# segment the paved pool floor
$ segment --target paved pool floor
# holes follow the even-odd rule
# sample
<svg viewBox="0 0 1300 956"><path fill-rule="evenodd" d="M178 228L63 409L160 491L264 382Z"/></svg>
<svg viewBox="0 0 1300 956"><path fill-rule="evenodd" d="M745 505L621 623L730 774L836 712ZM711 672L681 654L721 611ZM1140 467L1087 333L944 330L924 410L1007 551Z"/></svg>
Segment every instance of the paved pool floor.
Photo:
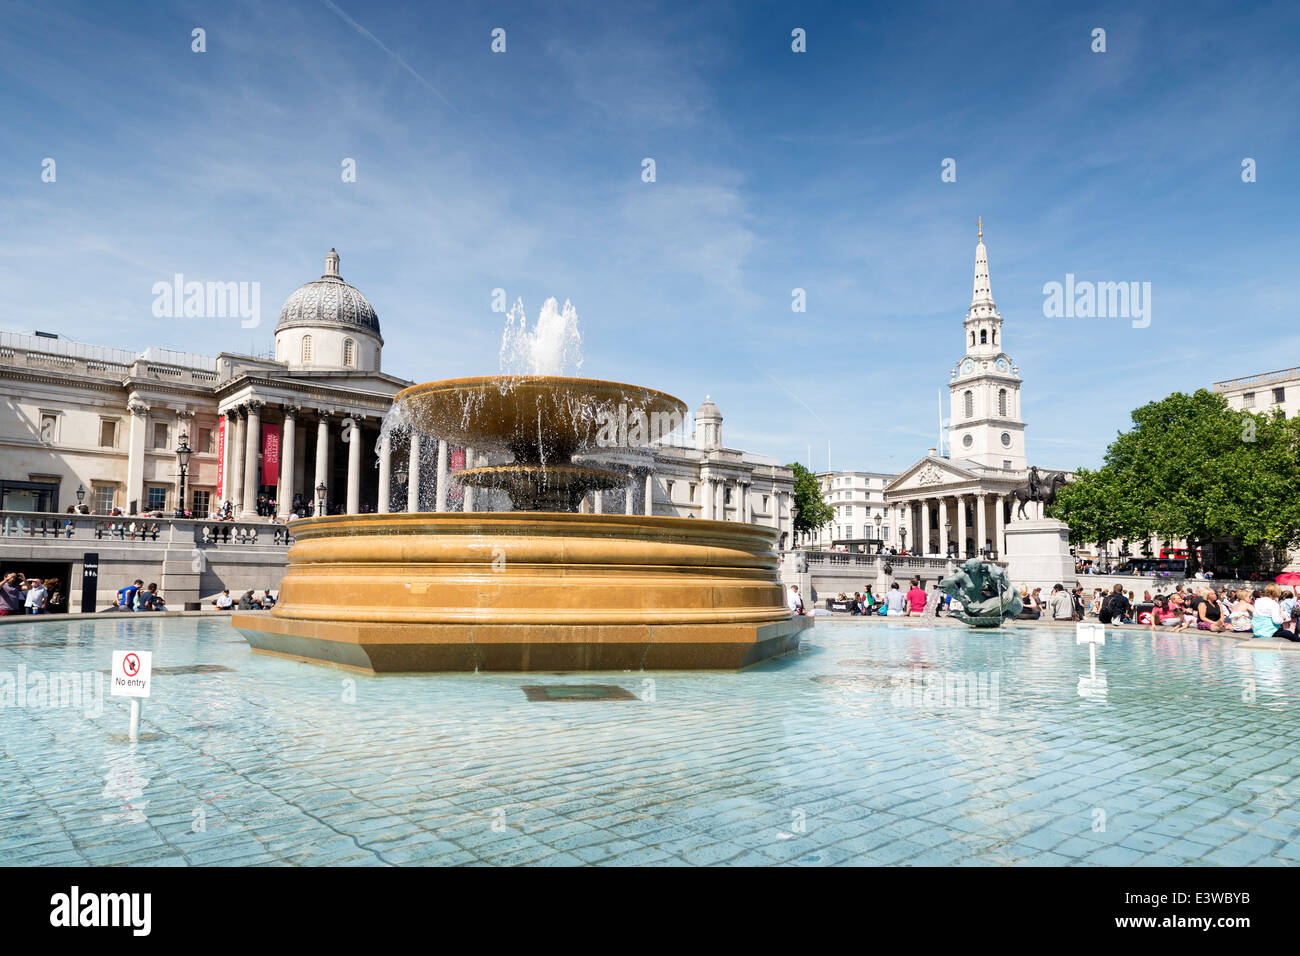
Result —
<svg viewBox="0 0 1300 956"><path fill-rule="evenodd" d="M264 865L526 864L1289 865L1300 861L1300 655L1239 651L1229 641L1193 635L1110 633L1093 672L1070 630L1021 628L1009 633L868 624L818 627L808 633L801 653L736 674L690 672L367 676L256 655L222 618L132 618L5 625L0 636L0 865ZM114 648L154 651L153 697L144 703L140 741L127 741L128 703L104 694L57 707L33 693L42 682L107 671ZM530 700L522 687L548 685L617 685L631 700Z"/></svg>

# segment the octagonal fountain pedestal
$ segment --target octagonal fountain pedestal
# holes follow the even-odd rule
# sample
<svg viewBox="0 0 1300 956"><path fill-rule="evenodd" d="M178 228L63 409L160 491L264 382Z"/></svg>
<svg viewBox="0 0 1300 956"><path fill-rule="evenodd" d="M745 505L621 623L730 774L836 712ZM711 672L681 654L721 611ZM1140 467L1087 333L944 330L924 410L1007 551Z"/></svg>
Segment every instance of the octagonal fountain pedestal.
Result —
<svg viewBox="0 0 1300 956"><path fill-rule="evenodd" d="M774 529L732 522L640 516L513 512L359 515L305 519L293 523L295 540L275 610L234 614L232 623L258 651L374 672L692 669L737 669L795 649L811 618L789 616L779 578Z"/></svg>

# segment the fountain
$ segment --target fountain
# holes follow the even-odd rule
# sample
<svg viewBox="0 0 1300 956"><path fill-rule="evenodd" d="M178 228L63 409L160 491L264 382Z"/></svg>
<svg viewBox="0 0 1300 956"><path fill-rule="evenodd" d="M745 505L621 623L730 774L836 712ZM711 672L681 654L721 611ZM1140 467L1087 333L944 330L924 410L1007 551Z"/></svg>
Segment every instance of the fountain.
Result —
<svg viewBox="0 0 1300 956"><path fill-rule="evenodd" d="M1006 572L998 565L975 558L966 561L951 574L939 582L939 590L954 597L948 616L970 626L980 628L1000 627L1006 619L1015 618L1022 609L1020 597L1010 584Z"/></svg>
<svg viewBox="0 0 1300 956"><path fill-rule="evenodd" d="M796 648L811 619L790 617L779 579L775 529L737 522L643 515L578 513L588 492L630 487L627 475L573 459L644 447L683 419L686 405L663 391L560 374L503 374L414 385L397 394L386 428L444 440L507 460L459 471L454 478L464 486L503 493L513 510L360 514L301 519L293 523L295 541L274 611L235 614L231 621L257 651L373 672L507 670L738 669ZM502 348L503 368L521 351L527 368L554 371L577 350L576 319L567 303L561 314L550 300L531 338L513 311Z"/></svg>

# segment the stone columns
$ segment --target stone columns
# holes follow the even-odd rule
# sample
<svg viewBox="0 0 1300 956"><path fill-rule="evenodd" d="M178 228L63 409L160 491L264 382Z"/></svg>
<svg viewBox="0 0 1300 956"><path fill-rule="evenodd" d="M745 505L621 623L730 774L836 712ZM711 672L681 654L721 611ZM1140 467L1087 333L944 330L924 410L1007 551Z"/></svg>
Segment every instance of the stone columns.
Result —
<svg viewBox="0 0 1300 956"><path fill-rule="evenodd" d="M943 556L947 556L949 552L949 538L950 528L948 514L948 498L941 497L936 500L939 511L939 546L938 550Z"/></svg>
<svg viewBox="0 0 1300 956"><path fill-rule="evenodd" d="M407 501L406 512L415 514L420 508L419 494L420 490L421 440L420 436L412 429L410 433L410 444L408 456L408 472Z"/></svg>
<svg viewBox="0 0 1300 956"><path fill-rule="evenodd" d="M283 418L279 485L276 492L277 512L282 518L291 513L294 494L294 478L296 450L296 428L298 409L294 406L282 406Z"/></svg>
<svg viewBox="0 0 1300 956"><path fill-rule="evenodd" d="M646 474L645 483L645 489L644 512L646 516L653 516L653 501L654 479L653 472L648 470Z"/></svg>
<svg viewBox="0 0 1300 956"><path fill-rule="evenodd" d="M748 525L751 521L750 510L749 483L738 483L738 491L740 496L738 520Z"/></svg>
<svg viewBox="0 0 1300 956"><path fill-rule="evenodd" d="M634 491L636 483L635 474L630 474L625 489L625 505L624 514L630 516L634 514Z"/></svg>
<svg viewBox="0 0 1300 956"><path fill-rule="evenodd" d="M222 480L220 492L214 510L219 510L226 500L233 501L233 496L237 413L230 409L221 413L224 424L224 447L222 451Z"/></svg>
<svg viewBox="0 0 1300 956"><path fill-rule="evenodd" d="M437 445L437 462L435 512L445 512L447 508L449 475L449 449L446 440L439 439Z"/></svg>
<svg viewBox="0 0 1300 956"><path fill-rule="evenodd" d="M923 556L927 555L931 552L930 543L930 512L929 503L928 499L922 501L920 506L921 510L921 536L919 540L920 547L917 552Z"/></svg>
<svg viewBox="0 0 1300 956"><path fill-rule="evenodd" d="M463 504L462 508L463 512L471 512L475 510L475 500L476 496L475 489L465 484L463 492ZM475 467L475 454L472 448L466 447L464 450L465 470Z"/></svg>
<svg viewBox="0 0 1300 956"><path fill-rule="evenodd" d="M343 437L348 445L348 467L346 501L346 514L356 514L360 512L361 452L363 442L362 435L361 418L353 416L343 422Z"/></svg>
<svg viewBox="0 0 1300 956"><path fill-rule="evenodd" d="M132 514L138 513L144 510L144 465L147 437L149 406L133 399L127 406L130 416L130 426L128 452L128 477L126 491L126 512Z"/></svg>
<svg viewBox="0 0 1300 956"><path fill-rule="evenodd" d="M257 497L260 484L260 476L258 466L258 459L261 438L260 429L260 411L264 402L252 400L247 403L247 416L243 486L243 509L242 513L244 517L257 516Z"/></svg>
<svg viewBox="0 0 1300 956"><path fill-rule="evenodd" d="M720 478L716 480L714 488L716 498L715 503L714 513L715 520L726 520L725 497L725 480Z"/></svg>
<svg viewBox="0 0 1300 956"><path fill-rule="evenodd" d="M976 494L976 519L977 539L976 543L978 552L986 547L987 533L987 517L986 513L987 501L985 494Z"/></svg>
<svg viewBox="0 0 1300 956"><path fill-rule="evenodd" d="M377 513L386 513L390 512L391 484L391 438L388 432L381 432L379 455L379 465Z"/></svg>
<svg viewBox="0 0 1300 956"><path fill-rule="evenodd" d="M966 504L964 495L957 495L956 500L957 511L958 553L958 558L964 560L967 556L967 547L966 543L967 535Z"/></svg>
<svg viewBox="0 0 1300 956"><path fill-rule="evenodd" d="M1000 494L996 497L995 506L995 534L994 547L999 558L1003 558L1005 554L1005 495Z"/></svg>
<svg viewBox="0 0 1300 956"><path fill-rule="evenodd" d="M604 496L604 492L601 490L597 490L593 492L593 514L603 514Z"/></svg>
<svg viewBox="0 0 1300 956"><path fill-rule="evenodd" d="M321 502L318 498L317 487L324 483L326 487L325 501L329 499L328 462L329 432L329 413L322 411L319 416L315 457L315 472L311 492L311 499L315 508L320 508ZM316 514L323 514L323 511L317 511Z"/></svg>
<svg viewBox="0 0 1300 956"><path fill-rule="evenodd" d="M712 479L708 477L702 477L700 485L701 501L701 517L705 520L711 520L713 508L714 500Z"/></svg>
<svg viewBox="0 0 1300 956"><path fill-rule="evenodd" d="M246 409L241 406L236 411L234 442L234 450L231 473L231 486L228 498L232 505L232 509L237 512L242 511L246 452Z"/></svg>

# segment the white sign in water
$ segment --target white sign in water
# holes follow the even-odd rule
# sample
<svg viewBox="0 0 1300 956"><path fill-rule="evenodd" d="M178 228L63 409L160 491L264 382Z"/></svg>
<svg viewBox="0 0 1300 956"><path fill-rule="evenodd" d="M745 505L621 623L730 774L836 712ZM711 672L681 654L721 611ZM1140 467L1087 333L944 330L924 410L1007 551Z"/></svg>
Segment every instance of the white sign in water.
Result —
<svg viewBox="0 0 1300 956"><path fill-rule="evenodd" d="M141 698L146 698L150 696L152 653L148 651L113 651L110 687L111 695Z"/></svg>
<svg viewBox="0 0 1300 956"><path fill-rule="evenodd" d="M1076 624L1076 644L1105 644L1105 625L1100 623L1081 623Z"/></svg>

